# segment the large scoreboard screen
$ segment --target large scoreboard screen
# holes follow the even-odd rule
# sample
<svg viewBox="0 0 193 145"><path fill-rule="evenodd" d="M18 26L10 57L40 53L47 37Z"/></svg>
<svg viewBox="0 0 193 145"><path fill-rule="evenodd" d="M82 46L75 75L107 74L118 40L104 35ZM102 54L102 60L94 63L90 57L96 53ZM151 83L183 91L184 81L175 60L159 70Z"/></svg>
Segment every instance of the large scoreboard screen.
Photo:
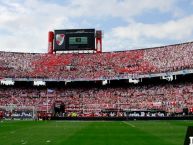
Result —
<svg viewBox="0 0 193 145"><path fill-rule="evenodd" d="M60 51L77 50L94 50L95 48L95 29L69 29L67 30L55 30L54 45L54 51Z"/></svg>

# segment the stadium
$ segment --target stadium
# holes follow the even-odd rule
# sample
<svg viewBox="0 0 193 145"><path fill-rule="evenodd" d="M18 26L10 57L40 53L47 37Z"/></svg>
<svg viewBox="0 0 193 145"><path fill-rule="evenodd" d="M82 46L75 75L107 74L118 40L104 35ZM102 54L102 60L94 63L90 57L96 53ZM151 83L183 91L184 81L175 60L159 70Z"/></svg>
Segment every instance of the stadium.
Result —
<svg viewBox="0 0 193 145"><path fill-rule="evenodd" d="M135 50L110 52L102 52L102 31L93 29L69 29L67 30L57 30L48 32L48 53L40 53L0 52L0 77L1 81L0 90L0 116L2 120L0 128L1 144L78 144L112 144L140 144L175 145L183 143L187 127L192 125L193 113L193 49L193 42L188 42L152 48L143 48ZM6 139L9 135L10 140ZM61 120L59 121L50 121L52 120ZM131 122L127 120L135 120Z"/></svg>

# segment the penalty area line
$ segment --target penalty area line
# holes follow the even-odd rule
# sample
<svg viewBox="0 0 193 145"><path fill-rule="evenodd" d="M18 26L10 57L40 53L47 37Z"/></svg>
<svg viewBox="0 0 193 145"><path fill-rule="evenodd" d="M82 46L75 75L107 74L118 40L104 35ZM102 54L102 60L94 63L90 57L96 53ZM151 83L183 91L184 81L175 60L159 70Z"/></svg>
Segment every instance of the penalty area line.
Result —
<svg viewBox="0 0 193 145"><path fill-rule="evenodd" d="M134 128L135 126L136 128L136 126L129 122L123 121L122 120L123 123L128 125Z"/></svg>

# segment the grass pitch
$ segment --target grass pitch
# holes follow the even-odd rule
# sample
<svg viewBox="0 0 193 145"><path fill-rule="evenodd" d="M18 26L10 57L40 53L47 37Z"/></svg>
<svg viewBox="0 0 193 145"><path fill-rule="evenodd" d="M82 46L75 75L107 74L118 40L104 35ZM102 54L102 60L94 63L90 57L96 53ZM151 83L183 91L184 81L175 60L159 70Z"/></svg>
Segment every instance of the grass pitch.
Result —
<svg viewBox="0 0 193 145"><path fill-rule="evenodd" d="M106 121L94 121L92 122L84 121L38 121L4 121L0 123L0 145L183 145L184 140L186 132L187 126L193 126L193 121Z"/></svg>

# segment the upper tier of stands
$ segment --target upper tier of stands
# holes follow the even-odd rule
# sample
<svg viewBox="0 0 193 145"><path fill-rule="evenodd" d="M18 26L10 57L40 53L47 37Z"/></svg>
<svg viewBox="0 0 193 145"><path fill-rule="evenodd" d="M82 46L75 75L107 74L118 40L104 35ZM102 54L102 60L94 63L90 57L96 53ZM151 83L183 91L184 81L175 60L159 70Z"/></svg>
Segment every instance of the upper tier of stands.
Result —
<svg viewBox="0 0 193 145"><path fill-rule="evenodd" d="M148 74L166 72L170 72L193 68L193 42L188 42L188 43L166 46L154 48L137 50L118 52L109 52L94 54L40 54L22 53L4 52L0 52L0 78L38 78L61 79L68 79L72 80L77 79L93 79L108 78L119 77L125 75L131 75Z"/></svg>

